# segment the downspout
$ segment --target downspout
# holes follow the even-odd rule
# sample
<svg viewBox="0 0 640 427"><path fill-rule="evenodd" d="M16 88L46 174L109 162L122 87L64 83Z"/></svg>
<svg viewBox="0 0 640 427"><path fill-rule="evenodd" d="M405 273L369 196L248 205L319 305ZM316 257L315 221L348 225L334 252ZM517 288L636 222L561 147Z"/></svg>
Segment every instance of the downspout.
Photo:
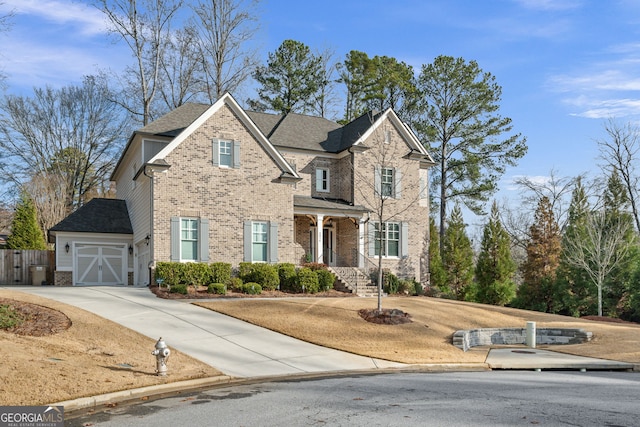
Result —
<svg viewBox="0 0 640 427"><path fill-rule="evenodd" d="M149 244L149 248L150 260L148 266L148 279L149 281L148 286L152 286L152 272L155 267L155 253L153 249L154 248L153 227L154 216L153 203L153 198L154 182L153 175L149 175L147 172L147 165L145 165L143 170L143 174L150 179L150 187L149 210L149 237L150 235Z"/></svg>

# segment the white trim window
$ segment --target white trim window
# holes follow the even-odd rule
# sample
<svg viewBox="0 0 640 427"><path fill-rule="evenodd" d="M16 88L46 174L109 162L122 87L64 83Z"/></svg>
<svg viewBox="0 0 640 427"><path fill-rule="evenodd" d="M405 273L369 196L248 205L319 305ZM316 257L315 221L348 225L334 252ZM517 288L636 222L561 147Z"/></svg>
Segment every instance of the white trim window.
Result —
<svg viewBox="0 0 640 427"><path fill-rule="evenodd" d="M381 168L381 193L383 197L395 197L394 192L394 186L395 180L394 178L395 172L393 168Z"/></svg>
<svg viewBox="0 0 640 427"><path fill-rule="evenodd" d="M225 168L240 168L240 144L238 141L230 140L214 139L212 142L212 162L214 166Z"/></svg>
<svg viewBox="0 0 640 427"><path fill-rule="evenodd" d="M278 224L273 221L244 221L244 262L261 262L274 263L278 262Z"/></svg>
<svg viewBox="0 0 640 427"><path fill-rule="evenodd" d="M400 228L401 230L400 223L394 222L387 222L382 224L382 232L380 229L380 224L376 222L374 225L374 245L375 249L374 254L376 256L381 256L381 246L382 248L382 257L400 257Z"/></svg>
<svg viewBox="0 0 640 427"><path fill-rule="evenodd" d="M231 141L227 141L221 140L219 143L219 166L224 167L232 167L232 157L233 145Z"/></svg>
<svg viewBox="0 0 640 427"><path fill-rule="evenodd" d="M316 192L330 192L330 170L324 167L316 168Z"/></svg>
<svg viewBox="0 0 640 427"><path fill-rule="evenodd" d="M180 239L180 259L187 261L198 261L198 238L199 234L198 229L198 220L191 218L181 218Z"/></svg>
<svg viewBox="0 0 640 427"><path fill-rule="evenodd" d="M267 262L268 258L268 226L267 222L252 222L252 262Z"/></svg>
<svg viewBox="0 0 640 427"><path fill-rule="evenodd" d="M191 261L208 262L209 258L209 221L205 218L175 217L171 217L170 234L171 238L170 241L171 248L170 259L175 262L186 261Z"/></svg>

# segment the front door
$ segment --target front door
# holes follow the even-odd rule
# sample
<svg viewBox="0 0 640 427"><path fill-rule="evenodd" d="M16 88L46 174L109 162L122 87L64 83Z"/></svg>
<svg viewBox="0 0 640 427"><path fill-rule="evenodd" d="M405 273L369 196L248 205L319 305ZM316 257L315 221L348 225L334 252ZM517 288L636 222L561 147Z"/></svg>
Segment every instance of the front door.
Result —
<svg viewBox="0 0 640 427"><path fill-rule="evenodd" d="M330 266L335 266L336 259L335 248L335 233L333 227L324 227L323 230L323 251L324 263Z"/></svg>
<svg viewBox="0 0 640 427"><path fill-rule="evenodd" d="M107 245L75 244L75 261L77 275L74 285L108 285L125 284L126 272L127 249L125 245L111 246Z"/></svg>

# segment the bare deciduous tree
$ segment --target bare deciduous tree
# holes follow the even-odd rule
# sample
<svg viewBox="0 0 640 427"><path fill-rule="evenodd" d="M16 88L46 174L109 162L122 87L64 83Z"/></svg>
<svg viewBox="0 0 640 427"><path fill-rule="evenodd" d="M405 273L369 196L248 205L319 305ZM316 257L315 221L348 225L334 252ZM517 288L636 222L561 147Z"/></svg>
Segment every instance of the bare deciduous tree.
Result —
<svg viewBox="0 0 640 427"><path fill-rule="evenodd" d="M257 51L249 48L249 43L253 38L258 29L257 20L250 11L256 7L259 0L200 0L193 8L195 13L194 22L194 27L197 34L197 44L198 56L203 72L203 89L211 104L226 92L236 92L241 85L250 77L258 64Z"/></svg>
<svg viewBox="0 0 640 427"><path fill-rule="evenodd" d="M124 41L129 48L136 62L135 66L128 67L123 78L124 94L118 102L145 125L153 119L152 106L160 85L162 64L168 42L171 36L171 28L174 18L182 4L183 0L95 0L96 7L106 15L111 25L111 31Z"/></svg>
<svg viewBox="0 0 640 427"><path fill-rule="evenodd" d="M566 261L573 265L582 269L587 273L597 288L598 296L598 316L602 316L602 288L606 278L625 258L630 246L627 241L630 227L629 222L622 220L610 220L605 210L591 212L586 216L585 227L581 233L577 233L570 239L566 239L564 243L564 252Z"/></svg>
<svg viewBox="0 0 640 427"><path fill-rule="evenodd" d="M623 125L611 119L603 125L610 139L602 139L596 140L600 150L600 157L604 162L606 168L614 170L620 175L626 190L631 206L633 216L635 221L636 231L640 232L640 214L638 204L640 200L638 192L640 183L640 176L637 171L637 166L640 161L640 128L631 124Z"/></svg>
<svg viewBox="0 0 640 427"><path fill-rule="evenodd" d="M3 161L0 165L3 181L21 186L31 181L34 186L42 179L54 181L51 176L64 178L64 201L68 211L74 210L85 202L87 194L97 188L108 179L122 146L120 139L128 126L120 108L110 100L111 94L107 86L94 77L86 77L81 86L68 86L57 90L49 87L43 89L35 88L33 97L7 96L0 106L2 113L0 117L0 145Z"/></svg>

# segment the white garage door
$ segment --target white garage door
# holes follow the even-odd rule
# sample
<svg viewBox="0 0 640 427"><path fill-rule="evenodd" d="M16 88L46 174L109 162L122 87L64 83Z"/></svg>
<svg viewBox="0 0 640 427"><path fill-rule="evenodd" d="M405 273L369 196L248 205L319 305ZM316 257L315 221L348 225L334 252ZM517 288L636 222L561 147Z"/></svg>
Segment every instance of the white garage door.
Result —
<svg viewBox="0 0 640 427"><path fill-rule="evenodd" d="M76 255L75 270L77 273L74 285L120 285L125 284L126 275L127 248L123 245L113 246L105 245L75 244Z"/></svg>

